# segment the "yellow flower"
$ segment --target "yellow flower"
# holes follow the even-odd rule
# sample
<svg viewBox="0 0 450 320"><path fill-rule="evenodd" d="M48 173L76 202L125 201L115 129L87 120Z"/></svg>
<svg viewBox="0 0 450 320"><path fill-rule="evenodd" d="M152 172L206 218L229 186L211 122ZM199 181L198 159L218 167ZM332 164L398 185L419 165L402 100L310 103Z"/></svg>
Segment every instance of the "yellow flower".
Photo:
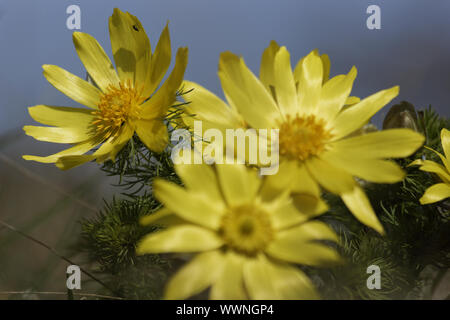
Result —
<svg viewBox="0 0 450 320"><path fill-rule="evenodd" d="M381 108L398 95L399 88L395 87L376 93L363 100L349 96L357 73L354 66L348 74L339 75L328 80L329 62L327 56L320 57L315 50L302 59L292 72L289 53L285 47L280 47L273 41L262 55L259 80L246 66L243 59L229 52L221 53L219 65L219 76L228 105L213 94L195 83L185 82L185 90L194 89L186 98L192 102L188 107L188 111L196 116L185 117L185 121L200 120L207 123L206 127L226 128L247 127L258 129L279 129L279 144L280 166L276 180L291 179L293 192L319 196L320 187L340 196L352 213L363 223L383 234L383 229L374 212L366 195L354 177L377 183L392 183L400 181L404 178L404 172L396 163L385 159L409 156L422 145L425 137L409 129L396 129L373 132L362 135L356 134L370 119Z"/></svg>
<svg viewBox="0 0 450 320"><path fill-rule="evenodd" d="M428 204L440 201L450 197L450 131L444 128L441 131L441 141L445 156L434 150L430 149L436 153L440 158L444 166L432 161L428 160L421 160L419 159L410 164L413 165L420 165L420 170L433 173L437 175L442 181L442 183L435 184L427 189L424 194L420 199L420 204Z"/></svg>
<svg viewBox="0 0 450 320"><path fill-rule="evenodd" d="M112 50L117 70L116 71L104 50L92 36L79 32L73 33L73 39L76 50L88 73L93 79L94 85L54 65L43 65L44 75L53 86L74 100L91 109L40 105L28 108L33 119L47 126L24 126L25 133L41 141L74 144L71 148L46 157L24 155L24 159L47 163L55 163L60 169L68 169L95 159L100 163L114 158L135 132L146 146L151 150L157 152L163 151L168 142L168 132L164 121L169 107L175 100L176 92L182 81L187 62L187 48L179 48L176 57L175 67L160 88L155 92L167 71L171 61L171 49L168 25L163 31L153 54L151 49L150 42L139 20L131 14L115 9L109 20L109 27ZM98 146L97 150L91 154L84 154Z"/></svg>
<svg viewBox="0 0 450 320"><path fill-rule="evenodd" d="M162 180L154 180L154 194L166 207L157 212L142 219L142 224L148 224L158 222L169 227L143 237L137 248L137 254L174 252L179 253L198 253L172 277L166 288L165 299L183 299L199 293L210 287L210 299L308 299L317 298L317 294L309 278L293 264L320 266L342 262L335 250L318 242L317 240L337 241L337 235L325 224L318 221L307 221L313 216L298 210L288 192L272 194L265 189L265 184L256 171L241 165L216 165L215 167L203 165L176 165L176 171L187 188Z"/></svg>

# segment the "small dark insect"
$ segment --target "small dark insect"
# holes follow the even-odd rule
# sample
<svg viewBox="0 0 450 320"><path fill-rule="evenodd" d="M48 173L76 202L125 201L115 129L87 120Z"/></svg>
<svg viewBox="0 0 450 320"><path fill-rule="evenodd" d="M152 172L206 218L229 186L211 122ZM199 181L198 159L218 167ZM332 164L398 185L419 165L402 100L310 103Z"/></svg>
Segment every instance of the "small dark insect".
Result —
<svg viewBox="0 0 450 320"><path fill-rule="evenodd" d="M138 27L135 25L133 25L133 28L135 31L139 31Z"/></svg>

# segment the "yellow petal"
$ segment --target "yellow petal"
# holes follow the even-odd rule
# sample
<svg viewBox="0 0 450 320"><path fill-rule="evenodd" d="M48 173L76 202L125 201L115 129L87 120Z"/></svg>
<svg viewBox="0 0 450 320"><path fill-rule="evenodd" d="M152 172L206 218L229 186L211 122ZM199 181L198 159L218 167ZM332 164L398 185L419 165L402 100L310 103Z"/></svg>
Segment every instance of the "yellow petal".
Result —
<svg viewBox="0 0 450 320"><path fill-rule="evenodd" d="M134 15L128 14L129 19L132 21L134 30L138 29L140 34L136 36L139 40L136 41L137 45L137 56L139 57L136 66L135 81L137 85L144 84L143 92L143 96L148 97L153 93L154 89L152 88L152 84L150 80L152 68L152 57L150 41L147 36L143 27L141 23Z"/></svg>
<svg viewBox="0 0 450 320"><path fill-rule="evenodd" d="M36 105L38 106L29 107L28 110L31 117L36 121L46 125L62 127L79 128L88 129L94 119L91 111L87 109L65 107L61 107L44 105Z"/></svg>
<svg viewBox="0 0 450 320"><path fill-rule="evenodd" d="M212 202L206 193L196 193L190 192L175 184L161 179L156 179L153 185L154 193L158 200L162 202L165 206L182 218L193 223L212 229L218 229L221 222L221 217L224 212L224 207L223 202Z"/></svg>
<svg viewBox="0 0 450 320"><path fill-rule="evenodd" d="M423 160L425 161L421 161L422 166L421 164L420 170L428 172L432 172L437 174L444 182L449 183L450 183L450 175L445 168L441 165L432 161L428 160Z"/></svg>
<svg viewBox="0 0 450 320"><path fill-rule="evenodd" d="M149 91L151 93L157 88L164 76L168 69L170 65L171 59L171 46L169 28L168 29L168 22L161 34L154 53L153 52L151 63L151 72ZM181 82L179 82L177 89L178 88Z"/></svg>
<svg viewBox="0 0 450 320"><path fill-rule="evenodd" d="M345 171L335 166L328 161L323 160L319 158L311 158L305 162L308 171L317 182L323 187L329 191L336 194L340 194L344 192L352 190L355 182L352 176Z"/></svg>
<svg viewBox="0 0 450 320"><path fill-rule="evenodd" d="M289 230L283 231L278 233L276 239L270 243L265 252L272 257L283 261L313 266L322 266L331 265L342 262L341 258L335 250L323 244L312 242L305 242L302 236L288 229Z"/></svg>
<svg viewBox="0 0 450 320"><path fill-rule="evenodd" d="M271 91L271 86L273 87L275 85L274 68L274 62L275 56L279 49L280 48L276 41L272 40L269 45L264 51L262 55L260 67L260 79L263 84L270 93Z"/></svg>
<svg viewBox="0 0 450 320"><path fill-rule="evenodd" d="M83 154L87 152L98 145L101 141L94 139L92 139L87 141L79 143L72 147L62 151L49 156L44 157L38 156L25 155L22 157L26 160L30 160L39 162L44 163L55 163L60 157L70 155L78 155Z"/></svg>
<svg viewBox="0 0 450 320"><path fill-rule="evenodd" d="M285 263L276 263L268 261L268 267L270 279L272 286L279 297L283 300L304 300L319 299L319 296L313 284L306 274L298 268Z"/></svg>
<svg viewBox="0 0 450 320"><path fill-rule="evenodd" d="M217 164L216 167L222 192L229 206L234 206L251 202L256 196L260 186L261 181L259 179L256 171L247 168L243 165Z"/></svg>
<svg viewBox="0 0 450 320"><path fill-rule="evenodd" d="M253 259L249 259L244 265L244 277L245 285L249 294L250 298L254 300L278 300L282 298L279 294L275 289L273 284L271 278L273 271L269 267L269 263L264 255L260 255Z"/></svg>
<svg viewBox="0 0 450 320"><path fill-rule="evenodd" d="M24 126L23 128L26 134L35 138L40 141L52 142L57 143L74 143L81 142L87 140L91 138L91 133L83 128L59 128L51 127L29 126Z"/></svg>
<svg viewBox="0 0 450 320"><path fill-rule="evenodd" d="M426 146L424 147L429 150L434 152L434 153L438 155L444 165L449 173L450 173L450 161L443 155L435 150L432 149Z"/></svg>
<svg viewBox="0 0 450 320"><path fill-rule="evenodd" d="M398 182L404 179L405 173L398 164L392 161L382 160L370 158L366 158L367 155L357 149L353 149L346 152L334 150L332 151L326 152L320 157L325 161L332 164L338 168L354 176L376 183L393 183Z"/></svg>
<svg viewBox="0 0 450 320"><path fill-rule="evenodd" d="M95 160L95 156L91 155L70 155L66 156L63 156L57 159L56 163L55 164L59 169L64 170L68 170L86 163Z"/></svg>
<svg viewBox="0 0 450 320"><path fill-rule="evenodd" d="M247 296L244 288L243 277L243 258L229 251L226 255L222 266L216 266L215 268L221 268L221 274L217 276L217 278L211 289L210 298L214 300L242 300L247 298Z"/></svg>
<svg viewBox="0 0 450 320"><path fill-rule="evenodd" d="M423 160L421 159L417 159L413 161L406 166L408 167L417 165L421 165L423 164Z"/></svg>
<svg viewBox="0 0 450 320"><path fill-rule="evenodd" d="M258 257L247 261L244 266L244 280L251 299L260 300L285 300L308 299L317 299L318 296L309 278L301 271L297 268L285 263L276 263L269 260L262 255Z"/></svg>
<svg viewBox="0 0 450 320"><path fill-rule="evenodd" d="M295 193L291 193L291 197L293 201L293 204L302 215L308 217L308 219L315 217L324 213L329 210L328 204L319 197L321 196L313 196L309 194Z"/></svg>
<svg viewBox="0 0 450 320"><path fill-rule="evenodd" d="M223 200L219 186L219 182L215 173L211 166L204 164L198 164L194 165L188 164L179 164L175 166L176 172L183 182L188 190L193 193L203 193L210 201L216 205L219 203L223 202Z"/></svg>
<svg viewBox="0 0 450 320"><path fill-rule="evenodd" d="M174 215L173 211L167 208L168 207L164 207L150 214L141 217L139 221L141 225L146 226L154 224L157 220L163 219L171 215Z"/></svg>
<svg viewBox="0 0 450 320"><path fill-rule="evenodd" d="M297 168L291 173L294 177L294 181L292 187L292 191L296 193L303 194L312 195L316 197L320 197L320 189L316 181L312 178L305 165L299 165L297 162Z"/></svg>
<svg viewBox="0 0 450 320"><path fill-rule="evenodd" d="M298 91L298 87L301 76L303 71L302 72L303 67L303 63L306 57L307 56L303 57L302 57L297 63L294 69L294 71L293 73L296 84L297 89ZM318 51L316 50L315 51L318 55Z"/></svg>
<svg viewBox="0 0 450 320"><path fill-rule="evenodd" d="M304 64L303 64L307 56L304 56L298 61L294 69L294 73L293 71L295 81L298 89L298 85L302 76L303 68L304 68ZM319 56L319 52L318 49L315 49L311 51L310 54L314 54L318 56ZM323 72L327 71L324 68L326 68L326 66L324 64L323 67ZM321 60L322 64L323 64L323 60L321 55ZM323 80L324 81L325 81L324 77ZM322 75L325 76L325 74Z"/></svg>
<svg viewBox="0 0 450 320"><path fill-rule="evenodd" d="M86 69L89 74L104 93L106 91L109 85L118 86L119 78L109 58L96 40L88 34L79 32L73 32L73 41L77 52Z"/></svg>
<svg viewBox="0 0 450 320"><path fill-rule="evenodd" d="M320 189L318 185L307 171L305 166L295 161L286 160L280 163L278 172L274 175L266 176L261 191L261 193L265 199L269 200L278 195L282 190L289 189L296 193L313 195L318 197L320 193Z"/></svg>
<svg viewBox="0 0 450 320"><path fill-rule="evenodd" d="M447 168L450 172L450 131L444 128L441 131L441 141L445 156L447 160Z"/></svg>
<svg viewBox="0 0 450 320"><path fill-rule="evenodd" d="M300 114L310 114L317 111L317 107L320 99L322 86L323 76L323 67L322 62L316 51L314 51L304 58L302 70L299 81L298 92L298 102L299 110Z"/></svg>
<svg viewBox="0 0 450 320"><path fill-rule="evenodd" d="M276 54L274 62L274 77L275 83L274 83L276 95L277 103L280 109L285 116L290 115L294 116L298 112L297 99L297 93L296 86L292 71L290 60L290 55L286 48L287 47L281 47Z"/></svg>
<svg viewBox="0 0 450 320"><path fill-rule="evenodd" d="M345 105L353 105L358 103L362 100L359 97L351 96L350 97L349 96L345 102Z"/></svg>
<svg viewBox="0 0 450 320"><path fill-rule="evenodd" d="M270 201L275 198L284 190L291 188L294 180L293 173L297 168L297 163L294 161L284 161L279 164L278 172L274 175L269 175L264 178L260 192L261 195L265 201Z"/></svg>
<svg viewBox="0 0 450 320"><path fill-rule="evenodd" d="M182 96L184 100L189 103L185 108L186 112L194 116L186 117L190 120L189 123L190 127L193 127L193 120L202 120L203 129L215 128L222 130L237 128L243 127L242 126L243 119L223 101L211 92L196 83L188 81L183 81L183 89L186 93Z"/></svg>
<svg viewBox="0 0 450 320"><path fill-rule="evenodd" d="M314 240L326 240L335 242L339 241L338 237L332 228L331 228L326 224L322 222L317 220L313 220L293 227L285 230L281 231L277 237L278 239L287 238L291 239L291 241L304 242L308 242Z"/></svg>
<svg viewBox="0 0 450 320"><path fill-rule="evenodd" d="M115 156L131 137L134 131L129 125L124 125L118 135L110 137L97 151L90 155L82 155L94 147L100 144L104 141L104 137L100 135L94 137L71 148L47 157L28 156L24 156L24 159L48 163L56 162L56 166L63 170L67 170L97 158L97 162L102 162L108 159L114 159ZM30 114L38 121L52 125L60 125L64 127L71 128L70 126L77 128L76 120L80 120L79 125L86 125L86 118L92 120L92 116L89 112L86 114L86 110L80 109L43 106L37 106L30 109Z"/></svg>
<svg viewBox="0 0 450 320"><path fill-rule="evenodd" d="M284 192L283 195L279 196L276 200L269 204L267 206L266 212L271 212L270 217L272 226L275 230L279 230L284 229L303 222L310 218L302 212L300 207L298 210L293 203L289 192Z"/></svg>
<svg viewBox="0 0 450 320"><path fill-rule="evenodd" d="M166 116L168 108L176 99L176 93L181 85L188 60L188 48L179 48L176 55L175 65L170 75L163 84L149 100L142 105L141 117L145 119L161 119Z"/></svg>
<svg viewBox="0 0 450 320"><path fill-rule="evenodd" d="M56 162L57 167L63 170L68 170L85 163L91 161L95 159L99 163L103 162L110 159L114 161L115 157L117 154L131 138L134 132L133 128L129 125L125 124L120 130L117 136L112 136L105 141L93 154L87 155L68 155L60 157Z"/></svg>
<svg viewBox="0 0 450 320"><path fill-rule="evenodd" d="M266 211L274 213L271 216L274 228L281 229L303 222L326 211L328 207L320 198L320 191L318 185L310 176L304 166L298 167L296 163L292 162L294 166L288 166L286 162L281 165L277 174L265 177L259 194L264 202L270 202L270 208ZM288 191L288 197L285 196Z"/></svg>
<svg viewBox="0 0 450 320"><path fill-rule="evenodd" d="M354 81L357 75L357 70L354 66L347 75L342 75L336 76L331 79L325 83L322 89L320 99L320 104L318 114L323 116L325 119L334 120L334 119L346 102L352 89Z"/></svg>
<svg viewBox="0 0 450 320"><path fill-rule="evenodd" d="M150 214L141 217L139 221L141 225L146 226L154 224L155 225L166 227L178 225L185 225L191 223L183 219L177 215L171 210L165 207L164 207Z"/></svg>
<svg viewBox="0 0 450 320"><path fill-rule="evenodd" d="M331 145L333 149L332 152L359 154L365 158L374 158L378 159L385 158L398 158L410 156L414 152L424 143L424 136L412 130L403 128L401 129L394 129L372 132L365 134L340 140L332 143Z"/></svg>
<svg viewBox="0 0 450 320"><path fill-rule="evenodd" d="M102 145L94 154L97 158L102 158L114 160L117 154L132 137L134 133L134 127L128 123L125 123L121 128L116 137L111 137L104 143ZM100 159L100 162L103 162L105 160Z"/></svg>
<svg viewBox="0 0 450 320"><path fill-rule="evenodd" d="M360 187L355 185L355 187L351 191L341 194L341 197L347 207L358 220L367 226L372 228L381 234L384 234L384 230L375 213L365 193Z"/></svg>
<svg viewBox="0 0 450 320"><path fill-rule="evenodd" d="M322 54L320 57L322 62L323 68L323 83L327 82L329 79L331 65L329 57L327 54Z"/></svg>
<svg viewBox="0 0 450 320"><path fill-rule="evenodd" d="M424 194L420 199L420 203L423 204L428 204L440 201L450 197L450 184L440 183L432 186L427 189Z"/></svg>
<svg viewBox="0 0 450 320"><path fill-rule="evenodd" d="M360 128L377 112L384 106L397 96L399 92L399 87L396 86L389 89L383 90L368 97L356 104L344 110L338 114L333 124L333 128L334 140L337 140L345 136L346 136Z"/></svg>
<svg viewBox="0 0 450 320"><path fill-rule="evenodd" d="M247 67L242 59L229 52L225 52L221 54L219 64L219 77L221 81L224 92L228 100L236 107L247 123L248 123L254 128L271 128L275 121L279 115L279 111L275 102L269 92L265 89L263 85Z"/></svg>
<svg viewBox="0 0 450 320"><path fill-rule="evenodd" d="M149 253L188 252L198 252L216 249L222 246L222 241L215 233L204 228L191 225L171 226L168 229L149 234L142 239L138 245L136 251L138 255Z"/></svg>
<svg viewBox="0 0 450 320"><path fill-rule="evenodd" d="M224 263L223 254L219 253L219 251L213 251L209 252L204 252L197 255L188 263L179 270L169 281L166 287L164 297L165 299L174 300L186 299L192 296L200 293L206 289L214 283L219 275L221 270L221 267Z"/></svg>
<svg viewBox="0 0 450 320"><path fill-rule="evenodd" d="M136 126L136 132L143 143L151 150L159 153L163 151L166 147L169 141L168 132L166 125L160 120L138 120L135 122Z"/></svg>
<svg viewBox="0 0 450 320"><path fill-rule="evenodd" d="M93 109L96 109L99 101L101 92L94 86L88 82L57 66L53 65L43 65L44 75L49 82L57 89L75 101Z"/></svg>
<svg viewBox="0 0 450 320"><path fill-rule="evenodd" d="M342 163L338 164L335 160L333 163L342 168L346 168L349 173L360 178L371 182L378 183L394 183L402 181L405 178L406 174L398 164L392 161L383 160L363 159L357 159L357 161L351 161L346 164Z"/></svg>
<svg viewBox="0 0 450 320"><path fill-rule="evenodd" d="M127 12L125 13L115 7L113 14L109 19L109 31L113 55L119 77L123 82L130 80L140 86L145 84L147 72L150 72L151 64L151 49L149 40L145 31L138 19ZM150 96L150 93L144 92L144 96Z"/></svg>

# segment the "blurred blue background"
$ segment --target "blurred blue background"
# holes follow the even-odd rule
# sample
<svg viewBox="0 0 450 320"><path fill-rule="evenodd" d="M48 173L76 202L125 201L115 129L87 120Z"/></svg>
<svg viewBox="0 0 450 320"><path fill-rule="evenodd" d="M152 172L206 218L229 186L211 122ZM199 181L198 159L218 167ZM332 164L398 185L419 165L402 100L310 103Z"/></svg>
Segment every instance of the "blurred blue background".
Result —
<svg viewBox="0 0 450 320"><path fill-rule="evenodd" d="M190 56L186 78L201 83L214 92L222 95L217 75L217 65L220 52L227 50L243 55L247 63L254 72L258 72L261 53L272 39L288 47L294 64L312 49L317 48L330 56L332 64L331 75L348 71L355 64L359 71L353 94L362 97L392 85L400 85L401 91L396 101L407 100L422 109L430 104L443 115L449 116L450 84L450 1L419 1L401 0L392 1L334 0L229 0L225 1L211 0L126 0L121 1L103 0L64 1L60 0L2 0L0 4L0 133L34 122L28 117L26 107L37 104L76 105L46 82L41 71L42 64L56 64L80 76L84 76L83 68L73 47L71 33L66 26L66 8L73 3L81 7L81 31L92 34L104 47L107 52L111 54L107 23L114 7L129 11L140 19L154 44L168 19L170 23L173 52L180 46L189 46ZM367 6L377 4L381 9L381 30L370 30L366 28ZM388 108L384 108L375 120L378 124Z"/></svg>
<svg viewBox="0 0 450 320"><path fill-rule="evenodd" d="M332 64L331 75L347 72L354 64L359 70L353 93L361 98L393 85L401 85L400 95L394 102L408 100L421 109L431 104L441 115L450 116L450 0L398 0L394 1L336 0L84 0L0 0L0 204L0 219L52 246L61 253L82 262L69 247L80 237L79 219L92 216L109 199L123 190L112 187L111 183L117 183L117 177L109 178L93 163L63 173L54 166L21 160L23 154L45 155L64 149L59 145L36 141L24 135L21 126L34 123L28 114L27 107L38 104L77 106L48 83L43 76L41 66L45 64L56 64L84 78L85 73L73 47L71 33L66 26L66 8L74 3L81 7L81 31L93 34L111 57L107 19L116 7L134 14L141 20L154 46L167 20L170 20L173 54L178 46L189 46L190 54L186 78L200 83L223 97L217 75L219 53L227 50L242 55L251 69L258 74L261 54L272 39L288 47L292 58L292 64L315 48L330 55ZM5 291L29 290L38 291L61 291L65 295L66 264L46 249L0 226L0 260L0 300L9 298ZM366 26L367 6L377 3L381 8L381 30L368 30ZM389 109L385 108L375 117L375 123L379 124Z"/></svg>

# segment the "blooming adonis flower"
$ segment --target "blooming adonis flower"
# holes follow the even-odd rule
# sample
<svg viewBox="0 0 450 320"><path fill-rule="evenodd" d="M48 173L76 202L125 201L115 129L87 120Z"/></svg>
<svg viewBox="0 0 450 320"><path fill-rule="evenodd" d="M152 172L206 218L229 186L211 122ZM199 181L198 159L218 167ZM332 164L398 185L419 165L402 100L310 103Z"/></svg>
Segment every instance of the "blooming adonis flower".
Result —
<svg viewBox="0 0 450 320"><path fill-rule="evenodd" d="M213 167L205 164L191 165L175 165L175 169L187 188L159 179L154 181L154 195L166 206L159 211L143 218L142 224L160 222L168 228L146 235L137 246L137 254L174 252L178 253L197 253L192 260L180 269L166 285L165 299L184 299L210 288L210 299L310 299L317 298L317 294L310 280L295 264L318 266L340 263L341 259L336 251L318 240L337 241L337 235L325 224L315 220L309 221L311 215L304 213L294 205L288 191L271 195L263 179L258 176L257 171L238 164L220 164Z"/></svg>
<svg viewBox="0 0 450 320"><path fill-rule="evenodd" d="M428 204L437 202L446 199L450 197L450 131L445 128L441 130L441 141L445 156L440 153L436 151L431 149L433 151L439 156L443 164L443 165L437 163L429 160L423 160L419 159L414 161L411 165L420 165L420 170L428 172L435 173L443 182L435 184L427 189L424 194L420 199L420 204Z"/></svg>
<svg viewBox="0 0 450 320"><path fill-rule="evenodd" d="M356 134L370 119L376 112L398 95L399 87L394 87L378 92L362 100L349 96L357 73L356 68L352 68L349 73L328 79L329 69L329 62L325 55L320 57L315 50L299 61L294 70L291 69L290 55L285 47L280 47L273 41L262 56L259 79L250 71L241 58L229 52L221 53L219 65L219 77L229 106L213 94L195 83L185 82L185 90L193 89L187 99L193 102L187 107L196 119L203 120L211 127L216 123L218 128L244 126L257 129L279 129L279 146L280 166L277 175L292 180L292 192L316 195L320 194L320 187L339 196L358 220L381 233L383 229L374 212L366 195L354 177L377 183L393 183L403 180L405 173L395 162L385 159L409 156L422 145L425 137L409 129L396 129L373 132L361 135ZM210 111L217 110L217 117Z"/></svg>
<svg viewBox="0 0 450 320"><path fill-rule="evenodd" d="M94 85L54 65L43 65L44 75L53 86L74 100L91 109L40 105L29 108L29 113L34 120L52 127L38 126L24 126L26 134L42 141L74 144L71 148L46 157L25 155L24 159L47 163L55 163L60 169L68 169L95 159L99 162L114 159L116 155L136 132L143 143L154 152L162 152L168 143L167 127L164 121L169 107L175 101L176 93L182 81L187 63L188 48L178 48L174 69L164 83L156 90L168 69L171 61L171 46L168 25L163 31L153 54L151 49L150 42L139 20L131 14L115 9L109 20L109 28L112 49L117 71L100 45L93 37L85 33L73 32L73 39L76 50L88 73L93 79ZM84 154L98 146L97 150L91 154Z"/></svg>

